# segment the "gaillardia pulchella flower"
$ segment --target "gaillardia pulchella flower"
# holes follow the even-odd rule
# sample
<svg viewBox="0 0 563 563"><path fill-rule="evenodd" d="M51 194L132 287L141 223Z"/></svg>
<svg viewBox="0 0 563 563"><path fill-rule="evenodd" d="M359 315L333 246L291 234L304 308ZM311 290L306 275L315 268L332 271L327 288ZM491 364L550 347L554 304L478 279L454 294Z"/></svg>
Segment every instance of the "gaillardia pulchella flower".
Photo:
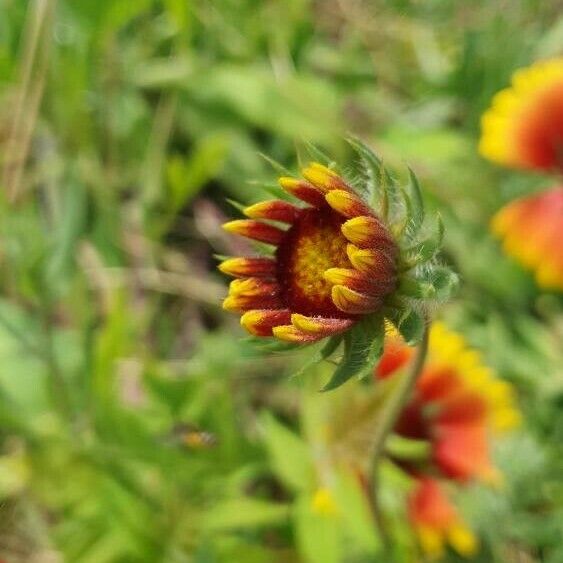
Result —
<svg viewBox="0 0 563 563"><path fill-rule="evenodd" d="M353 180L346 179L331 167L315 162L301 170L302 178L285 176L278 179L285 197L289 194L295 200L278 199L261 202L244 209L245 219L231 221L223 226L228 231L274 247L270 256L237 257L225 260L219 267L221 271L235 277L223 305L226 310L241 313L241 325L254 336L269 337L296 344L306 344L361 328L345 342L347 359L354 354L357 366L369 361L372 368L382 348L383 318L388 317L401 327L414 332L412 304L416 301L419 311L421 299L436 297L453 279L434 264L432 259L441 242L442 230L440 222L436 233L428 238L418 237L423 217L422 201L416 179L412 173L409 185L403 188L388 174L377 157L362 143L350 141L358 156L358 169ZM351 370L346 370L346 380Z"/></svg>
<svg viewBox="0 0 563 563"><path fill-rule="evenodd" d="M561 243L563 230L563 187L557 187L546 191L521 198L509 203L496 214L492 222L492 231L503 239L503 246L506 253L516 259L525 267L534 272L538 285L544 288L563 291L563 247Z"/></svg>
<svg viewBox="0 0 563 563"><path fill-rule="evenodd" d="M461 555L469 557L474 555L478 548L477 538L469 528L448 496L442 484L436 479L427 476L417 479L415 486L408 503L408 516L415 530L423 550L427 557L432 559L442 557L444 553L446 544L451 545L455 551Z"/></svg>
<svg viewBox="0 0 563 563"><path fill-rule="evenodd" d="M477 540L461 518L447 497L445 483L464 485L473 481L497 483L501 476L491 460L491 441L493 437L518 425L520 417L512 387L506 382L499 379L491 368L485 365L477 351L470 348L461 335L448 329L438 321L431 328L427 361L417 382L412 397L404 407L397 421L395 432L399 437L428 443L428 454L416 459L390 458L415 479L414 487L409 500L409 515L423 549L430 556L440 556L447 542L462 555L469 555L476 549ZM383 356L375 371L376 379L388 378L408 367L414 353L397 334L391 332L387 337Z"/></svg>
<svg viewBox="0 0 563 563"><path fill-rule="evenodd" d="M482 117L482 134L479 146L480 153L485 157L500 164L517 168L533 169L543 171L563 171L563 57L549 60L537 62L530 67L518 70L513 76L511 86L497 93L493 99L491 106Z"/></svg>

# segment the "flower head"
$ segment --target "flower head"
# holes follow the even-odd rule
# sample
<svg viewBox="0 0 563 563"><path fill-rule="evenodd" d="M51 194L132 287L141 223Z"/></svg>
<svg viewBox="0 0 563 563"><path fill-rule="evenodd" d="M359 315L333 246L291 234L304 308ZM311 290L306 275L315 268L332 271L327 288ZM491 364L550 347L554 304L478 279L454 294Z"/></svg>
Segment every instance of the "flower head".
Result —
<svg viewBox="0 0 563 563"><path fill-rule="evenodd" d="M427 441L430 447L428 455L417 459L391 458L415 479L415 488L409 500L409 516L423 550L431 557L440 556L447 542L461 555L470 555L476 550L477 542L446 495L442 482L449 482L462 485L475 480L498 484L501 475L493 465L490 454L490 442L494 434L508 430L519 423L519 414L514 403L513 390L509 384L496 378L494 372L483 363L478 353L467 346L462 336L449 330L442 323L435 323L431 329L427 361L418 380L412 397L403 409L395 428L396 434L406 439ZM386 341L384 353L376 369L376 378L390 378L409 363L413 352L404 343L397 334L390 330Z"/></svg>
<svg viewBox="0 0 563 563"><path fill-rule="evenodd" d="M381 161L366 145L352 138L350 143L357 156L350 178L337 173L332 167L315 162L303 169L300 178L286 176L279 178L280 199L261 202L244 209L245 219L228 222L223 226L227 231L273 247L271 254L226 259L218 266L222 272L235 277L222 307L241 315L241 325L258 338L270 337L293 345L309 344L330 337L320 354L325 359L343 344L342 360L324 390L334 389L354 376L371 372L383 350L384 318L393 322L409 344L414 344L422 336L425 312L430 304L446 300L458 279L448 268L437 265L434 258L441 245L444 228L438 216L434 231L426 227L422 196L416 177L410 172L409 181L404 187L386 170ZM288 202L288 194L295 199Z"/></svg>
<svg viewBox="0 0 563 563"><path fill-rule="evenodd" d="M515 258L524 266L535 272L537 283L544 288L563 291L563 247L561 243L561 234L563 230L563 186L550 189L541 193L521 198L510 203L500 210L495 216L492 223L493 232L504 239L504 248L507 254Z"/></svg>
<svg viewBox="0 0 563 563"><path fill-rule="evenodd" d="M491 106L482 117L482 134L479 147L481 154L491 160L507 166L546 171L563 170L563 57L550 60L538 62L529 67L519 70L513 75L511 86L497 93L492 102Z"/></svg>
<svg viewBox="0 0 563 563"><path fill-rule="evenodd" d="M437 480L428 477L424 477L416 480L415 486L408 503L408 514L423 550L430 559L443 556L444 546L448 542L460 555L471 556L477 551L477 539L464 522L456 509L447 496L443 488Z"/></svg>
<svg viewBox="0 0 563 563"><path fill-rule="evenodd" d="M360 316L380 310L386 297L397 286L397 263L398 247L389 229L378 216L344 180L332 170L318 163L313 163L302 171L304 179L283 177L278 181L283 189L306 204L301 207L282 200L265 201L246 208L244 212L248 219L229 222L225 226L225 230L277 247L272 258L236 258L227 260L220 265L221 271L241 278L231 283L229 295L224 302L225 309L242 313L241 324L249 332L257 336L274 336L282 340L300 343L312 342L348 330ZM282 223L290 227L284 229L265 221Z"/></svg>
<svg viewBox="0 0 563 563"><path fill-rule="evenodd" d="M450 331L441 323L435 323L431 330L428 360L418 381L412 398L403 411L397 423L396 432L407 438L431 441L431 462L433 471L437 471L444 477L462 482L472 479L491 481L498 479L498 473L492 465L489 452L489 441L492 433L509 429L519 422L519 414L514 405L513 391L509 384L496 378L493 370L484 365L478 353L467 346L461 335ZM412 351L395 335L391 335L388 339L382 359L376 370L377 377L388 377L405 365L410 360L404 350ZM417 466L407 468L417 474L421 468Z"/></svg>

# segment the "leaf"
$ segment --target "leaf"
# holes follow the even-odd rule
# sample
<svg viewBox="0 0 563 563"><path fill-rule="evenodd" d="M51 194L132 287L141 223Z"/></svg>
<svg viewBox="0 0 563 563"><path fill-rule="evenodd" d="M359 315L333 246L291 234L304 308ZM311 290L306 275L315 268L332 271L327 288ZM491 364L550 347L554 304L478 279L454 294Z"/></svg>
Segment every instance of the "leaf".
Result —
<svg viewBox="0 0 563 563"><path fill-rule="evenodd" d="M281 504L243 497L241 498L227 500L214 505L204 518L204 525L209 529L218 530L267 526L274 525L282 523L288 519L290 512L288 505Z"/></svg>
<svg viewBox="0 0 563 563"><path fill-rule="evenodd" d="M298 436L276 420L271 414L265 413L262 418L264 433L265 444L271 458L272 467L282 481L296 491L306 490L311 487L314 481L314 473L309 450L307 444Z"/></svg>
<svg viewBox="0 0 563 563"><path fill-rule="evenodd" d="M329 381L322 389L323 392L335 389L345 383L351 378L356 375L361 376L372 368L379 358L382 352L384 332L382 320L379 316L373 317L368 316L363 319L352 329L344 335L344 343L345 349L343 358Z"/></svg>
<svg viewBox="0 0 563 563"><path fill-rule="evenodd" d="M312 505L312 499L309 492L298 499L295 511L295 526L299 551L305 563L338 563L342 561L343 550L344 546L340 520L337 515L323 514L314 511Z"/></svg>
<svg viewBox="0 0 563 563"><path fill-rule="evenodd" d="M393 323L405 341L407 345L412 346L419 343L423 335L425 324L425 319L423 314L413 309L409 309L401 311L391 311L388 316L389 320Z"/></svg>
<svg viewBox="0 0 563 563"><path fill-rule="evenodd" d="M216 175L223 163L225 158L227 147L226 139L221 134L200 140L187 161L178 156L171 157L167 164L167 177L170 194L170 202L172 210L177 211L190 202L212 177Z"/></svg>
<svg viewBox="0 0 563 563"><path fill-rule="evenodd" d="M357 477L357 474L349 470L342 469L335 475L334 494L337 505L347 508L340 514L348 535L360 549L368 553L376 553L380 548L380 539L373 524L373 516L369 507L366 494L361 482Z"/></svg>
<svg viewBox="0 0 563 563"><path fill-rule="evenodd" d="M337 335L330 338L326 344L308 359L296 373L292 374L292 379L301 376L305 372L316 364L328 358L334 353L341 343L343 339L343 335Z"/></svg>

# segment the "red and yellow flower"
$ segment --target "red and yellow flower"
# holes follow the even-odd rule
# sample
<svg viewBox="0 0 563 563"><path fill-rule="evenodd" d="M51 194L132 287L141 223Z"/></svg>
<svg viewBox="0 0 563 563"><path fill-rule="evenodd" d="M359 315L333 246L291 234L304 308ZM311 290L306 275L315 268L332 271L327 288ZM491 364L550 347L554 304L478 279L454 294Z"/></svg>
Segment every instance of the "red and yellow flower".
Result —
<svg viewBox="0 0 563 563"><path fill-rule="evenodd" d="M438 480L428 477L421 477L416 483L408 503L408 512L409 518L412 523L421 546L426 555L432 558L442 557L445 544L450 544L460 555L471 556L477 551L478 545L477 539L459 514Z"/></svg>
<svg viewBox="0 0 563 563"><path fill-rule="evenodd" d="M279 200L263 201L243 210L248 219L232 221L223 226L228 231L274 247L274 256L247 257L226 259L220 266L221 271L237 278L231 283L229 293L223 304L226 310L241 313L241 325L255 336L273 336L281 340L296 343L310 343L347 330L363 316L381 310L386 298L397 286L398 246L390 230L383 221L346 181L333 170L314 162L302 171L303 179L284 177L279 179L280 186L304 205Z"/></svg>
<svg viewBox="0 0 563 563"><path fill-rule="evenodd" d="M550 60L536 62L530 67L518 70L513 76L511 86L497 93L493 99L491 106L482 117L482 132L479 149L483 156L497 163L512 167L545 171L563 171L563 57Z"/></svg>
<svg viewBox="0 0 563 563"><path fill-rule="evenodd" d="M493 370L485 365L476 351L469 348L461 335L450 331L441 323L435 323L431 329L427 362L417 382L413 395L399 417L395 430L398 435L412 440L427 440L430 444L429 459L411 461L397 460L399 464L418 481L411 503L410 513L423 547L433 554L439 553L446 539L461 553L477 543L464 528L461 521L445 497L438 484L427 476L444 479L463 484L476 480L492 483L499 481L500 475L490 458L490 441L494 434L513 428L519 421L520 416L515 406L514 393L509 384L496 378ZM410 362L412 351L392 332L387 339L383 356L376 369L376 378L391 377Z"/></svg>
<svg viewBox="0 0 563 563"><path fill-rule="evenodd" d="M541 193L528 196L513 201L500 210L495 216L492 223L492 231L504 240L503 245L506 253L516 259L525 267L535 272L537 282L541 287L563 291L563 246L560 241L563 231L563 187L557 187Z"/></svg>

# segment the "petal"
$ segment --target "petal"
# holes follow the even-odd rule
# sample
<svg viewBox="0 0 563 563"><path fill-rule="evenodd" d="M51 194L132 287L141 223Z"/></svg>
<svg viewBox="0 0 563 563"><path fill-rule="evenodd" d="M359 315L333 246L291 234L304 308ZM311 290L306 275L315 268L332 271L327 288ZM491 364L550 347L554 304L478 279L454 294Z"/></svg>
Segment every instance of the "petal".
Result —
<svg viewBox="0 0 563 563"><path fill-rule="evenodd" d="M279 284L275 281L267 280L260 278L246 278L244 279L236 279L231 282L229 288L229 295L261 296L274 296L279 294L280 288Z"/></svg>
<svg viewBox="0 0 563 563"><path fill-rule="evenodd" d="M262 242L274 245L278 245L282 240L285 235L285 231L271 225L266 224L259 221L251 220L237 220L226 223L222 227L228 232L236 234Z"/></svg>
<svg viewBox="0 0 563 563"><path fill-rule="evenodd" d="M263 336L265 337L272 336L272 329L276 326L283 325L289 323L291 319L291 314L289 310L285 309L281 310L254 310L248 311L241 317L240 322L243 327L250 333L257 336Z"/></svg>
<svg viewBox="0 0 563 563"><path fill-rule="evenodd" d="M357 292L343 285L335 285L332 289L332 299L336 307L343 312L350 314L364 314L373 312L380 308L382 301L381 297L371 296Z"/></svg>
<svg viewBox="0 0 563 563"><path fill-rule="evenodd" d="M347 218L351 218L366 215L371 215L372 211L370 208L361 198L351 191L335 189L327 193L325 197L328 204L336 211Z"/></svg>
<svg viewBox="0 0 563 563"><path fill-rule="evenodd" d="M340 268L331 268L325 271L324 276L326 280L335 285L342 285L361 293L371 294L380 296L389 292L396 286L396 280L394 276L388 275L387 279L374 279L367 275L354 269Z"/></svg>
<svg viewBox="0 0 563 563"><path fill-rule="evenodd" d="M300 344L311 343L324 338L321 336L308 334L301 331L292 325L283 325L281 326L274 327L272 331L274 336L279 339L285 341Z"/></svg>
<svg viewBox="0 0 563 563"><path fill-rule="evenodd" d="M361 249L351 243L347 247L347 255L354 268L371 276L388 276L390 272L396 272L394 254L387 250L373 249Z"/></svg>
<svg viewBox="0 0 563 563"><path fill-rule="evenodd" d="M258 278L235 279L230 285L228 297L223 301L223 308L230 311L241 312L247 311L253 309L282 309L282 304L279 296L280 288L277 282L270 281Z"/></svg>
<svg viewBox="0 0 563 563"><path fill-rule="evenodd" d="M252 257L250 258L240 257L228 259L222 262L218 267L221 272L234 277L273 277L276 272L276 264L275 260L268 258L258 258Z"/></svg>
<svg viewBox="0 0 563 563"><path fill-rule="evenodd" d="M311 163L308 167L302 170L302 175L314 186L325 193L335 189L345 190L349 190L350 188L338 174L325 166L318 163Z"/></svg>
<svg viewBox="0 0 563 563"><path fill-rule="evenodd" d="M381 246L385 247L395 248L395 245L390 236L388 231L382 223L376 218L372 216L360 216L346 221L342 226L342 232L347 239L354 244L362 248L373 247L377 248Z"/></svg>
<svg viewBox="0 0 563 563"><path fill-rule="evenodd" d="M286 192L303 201L317 208L324 206L326 203L324 196L320 191L306 181L296 179L289 177L281 177L278 181L280 185Z"/></svg>
<svg viewBox="0 0 563 563"><path fill-rule="evenodd" d="M339 333L344 331L351 327L355 322L351 319L341 319L318 317L309 317L299 314L293 314L291 317L291 321L295 328L304 333L324 337Z"/></svg>
<svg viewBox="0 0 563 563"><path fill-rule="evenodd" d="M223 302L223 309L232 312L240 313L255 309L281 309L283 304L279 297L263 296L233 295L229 295Z"/></svg>
<svg viewBox="0 0 563 563"><path fill-rule="evenodd" d="M460 425L440 426L439 435L435 439L433 445L433 455L434 461L444 475L450 478L463 482L476 477L491 482L498 481L500 474L492 465L490 457L486 428L484 424L470 425L458 424Z"/></svg>
<svg viewBox="0 0 563 563"><path fill-rule="evenodd" d="M244 210L244 214L251 219L264 219L283 222L291 224L296 221L299 216L301 209L290 203L280 200L271 200L257 203L248 207Z"/></svg>

